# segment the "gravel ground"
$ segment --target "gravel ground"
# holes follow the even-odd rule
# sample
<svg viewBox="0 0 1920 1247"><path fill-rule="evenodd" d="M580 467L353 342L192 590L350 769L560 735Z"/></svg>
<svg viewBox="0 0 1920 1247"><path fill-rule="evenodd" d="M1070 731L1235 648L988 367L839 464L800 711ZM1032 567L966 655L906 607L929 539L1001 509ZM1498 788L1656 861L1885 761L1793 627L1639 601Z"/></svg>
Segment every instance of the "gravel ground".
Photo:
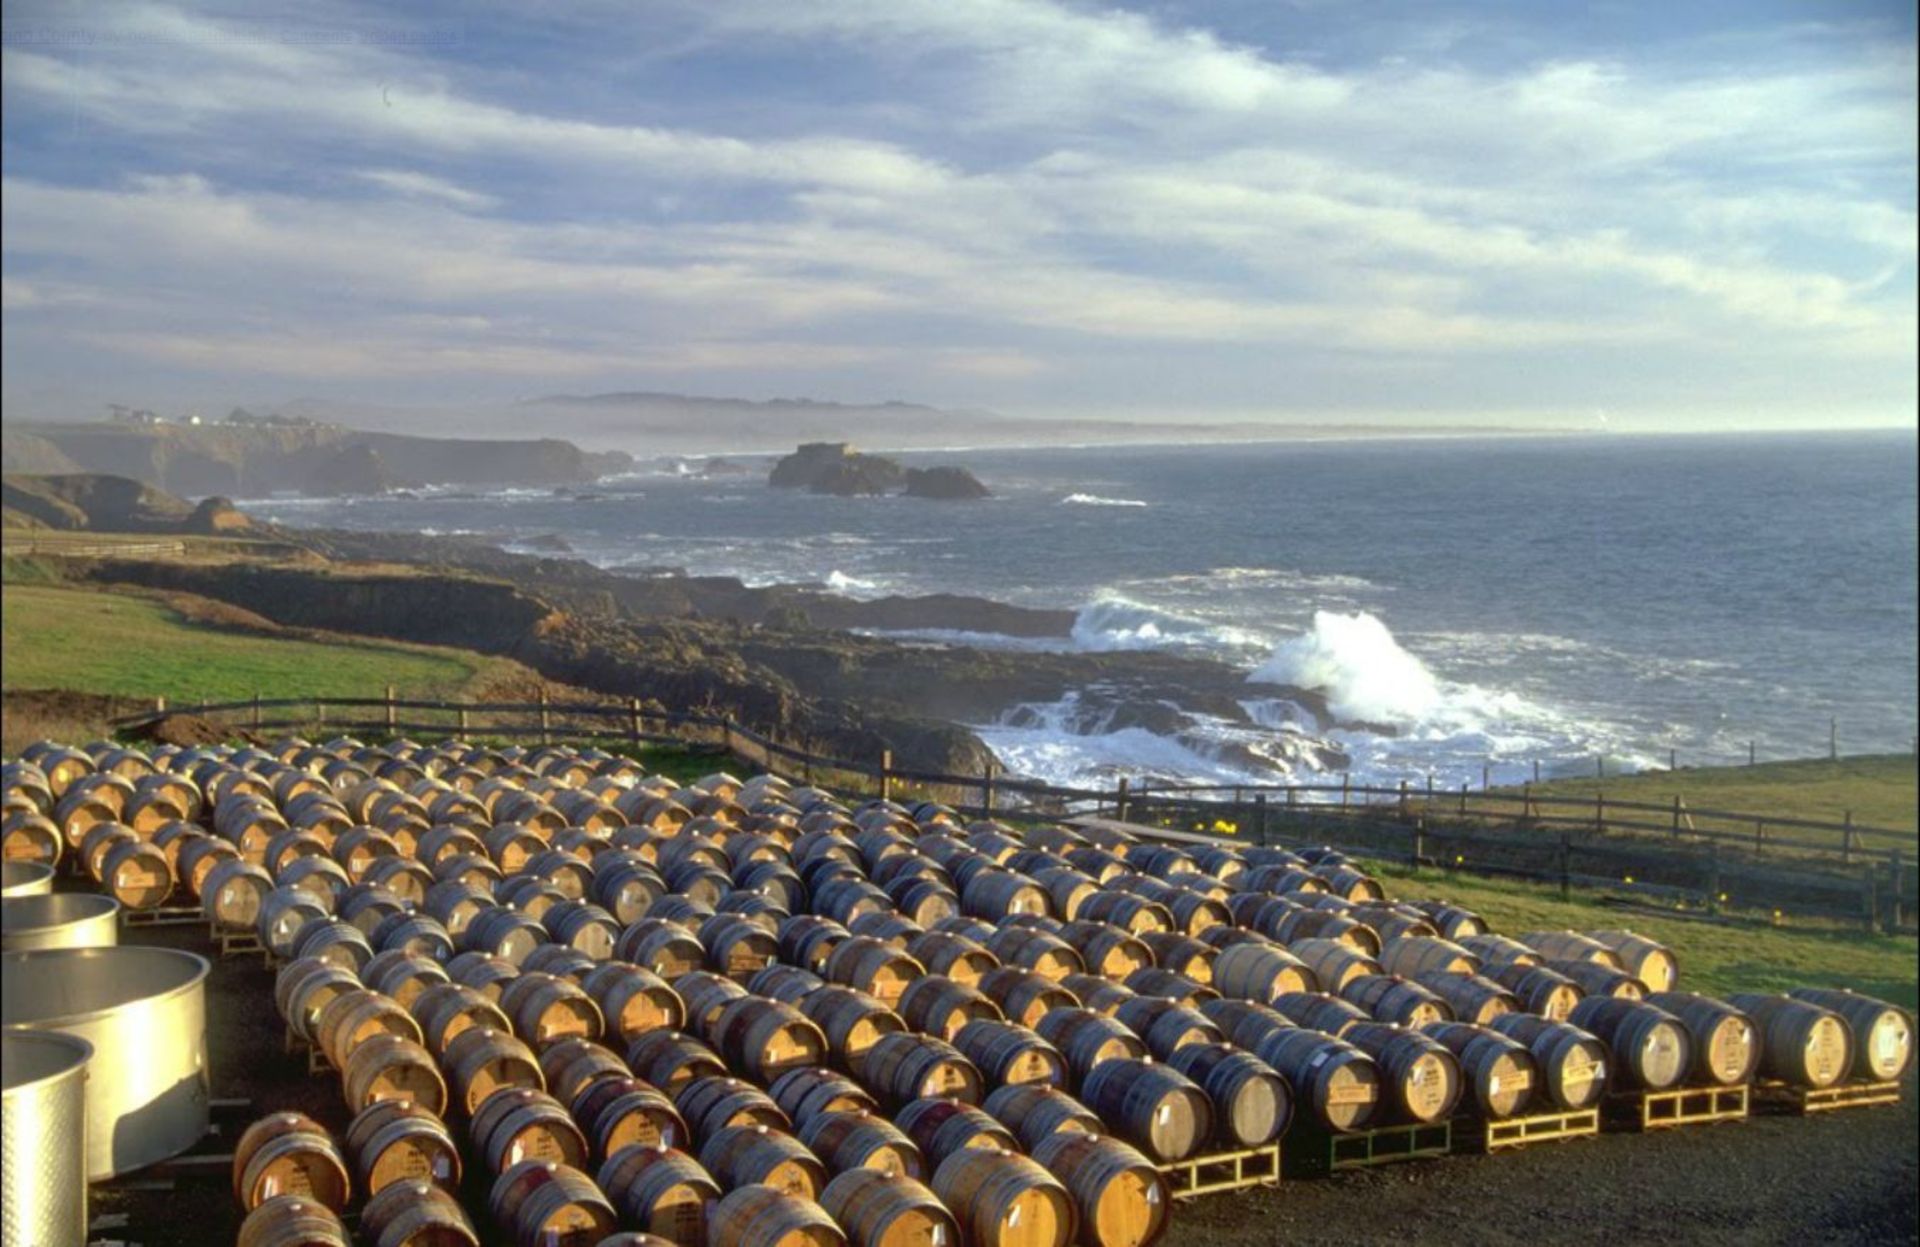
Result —
<svg viewBox="0 0 1920 1247"><path fill-rule="evenodd" d="M1920 1189L1920 1125L1911 1073L1900 1106L1816 1115L1810 1118L1770 1117L1642 1135L1614 1134L1483 1157L1456 1156L1315 1180L1289 1181L1272 1190L1208 1197L1180 1206L1163 1247L1281 1243L1408 1244L1637 1243L1914 1243L1917 1235L1916 1194ZM251 1100L247 1112L227 1115L201 1151L228 1152L245 1124L271 1110L296 1109L339 1131L348 1123L336 1075L307 1076L302 1058L284 1054L271 994L272 974L258 957L216 960L207 995L214 1098ZM147 1247L211 1247L232 1242L239 1221L225 1171L176 1179L170 1189L152 1187L152 1174L94 1189L93 1213L125 1213L125 1227L95 1234ZM124 931L123 940L210 952L204 928L192 926ZM471 1191L467 1206L484 1211L484 1186Z"/></svg>

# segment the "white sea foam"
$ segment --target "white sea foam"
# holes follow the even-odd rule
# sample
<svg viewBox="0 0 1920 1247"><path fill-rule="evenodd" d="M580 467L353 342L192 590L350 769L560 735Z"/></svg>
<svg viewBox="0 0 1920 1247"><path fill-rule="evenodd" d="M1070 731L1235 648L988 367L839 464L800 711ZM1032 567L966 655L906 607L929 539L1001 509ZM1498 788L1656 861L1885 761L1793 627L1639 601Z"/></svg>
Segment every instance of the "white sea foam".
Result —
<svg viewBox="0 0 1920 1247"><path fill-rule="evenodd" d="M1322 692L1335 715L1342 719L1407 727L1425 722L1443 707L1446 697L1439 680L1423 661L1400 646L1382 621L1368 613L1343 614L1316 610L1311 631L1281 643L1269 659L1252 673L1249 680L1290 685Z"/></svg>
<svg viewBox="0 0 1920 1247"><path fill-rule="evenodd" d="M1268 642L1257 633L1157 608L1117 594L1106 593L1079 610L1071 632L1075 648L1091 652L1161 649L1250 649L1262 647Z"/></svg>
<svg viewBox="0 0 1920 1247"><path fill-rule="evenodd" d="M1146 508L1151 504L1142 500L1114 498L1088 493L1072 493L1061 500L1061 505L1075 505L1105 507L1138 508Z"/></svg>
<svg viewBox="0 0 1920 1247"><path fill-rule="evenodd" d="M835 569L830 571L825 580L827 587L834 592L854 596L884 592L883 586L877 581L854 576Z"/></svg>

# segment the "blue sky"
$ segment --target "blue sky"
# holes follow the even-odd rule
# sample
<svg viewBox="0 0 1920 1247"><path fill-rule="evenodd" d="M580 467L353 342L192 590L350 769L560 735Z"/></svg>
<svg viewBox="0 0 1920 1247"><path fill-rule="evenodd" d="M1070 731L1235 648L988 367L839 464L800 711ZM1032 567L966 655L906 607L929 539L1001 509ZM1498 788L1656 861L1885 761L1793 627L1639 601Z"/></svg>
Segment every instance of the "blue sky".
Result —
<svg viewBox="0 0 1920 1247"><path fill-rule="evenodd" d="M1916 399L1915 33L1912 7L1882 3L1351 4L1241 0L1107 6L1034 0L752 0L577 4L556 16L519 4L366 5L7 4L4 56L4 370L9 411L84 410L109 399L180 407L294 399L443 404L619 389L925 402L1026 414L1162 419L1531 423L1663 428L1914 423Z"/></svg>

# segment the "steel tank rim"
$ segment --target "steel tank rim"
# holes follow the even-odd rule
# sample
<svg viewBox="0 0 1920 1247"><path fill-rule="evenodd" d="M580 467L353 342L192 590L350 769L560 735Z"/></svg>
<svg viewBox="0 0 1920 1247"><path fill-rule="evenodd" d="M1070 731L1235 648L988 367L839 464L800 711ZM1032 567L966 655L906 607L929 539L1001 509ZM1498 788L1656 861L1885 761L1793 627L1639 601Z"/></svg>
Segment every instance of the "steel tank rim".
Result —
<svg viewBox="0 0 1920 1247"><path fill-rule="evenodd" d="M34 1027L12 1025L0 1029L0 1049L17 1049L19 1045L38 1046L61 1050L73 1059L51 1069L17 1081L7 1081L0 1089L0 1097L11 1103L77 1075L84 1077L96 1051L95 1046L84 1038L61 1031L44 1030Z"/></svg>
<svg viewBox="0 0 1920 1247"><path fill-rule="evenodd" d="M44 893L24 896L10 896L0 902L0 940L6 941L4 952L40 951L49 948L72 947L76 945L35 945L15 946L12 942L44 939L53 933L105 924L112 938L86 947L117 946L117 919L122 907L115 898L96 893Z"/></svg>
<svg viewBox="0 0 1920 1247"><path fill-rule="evenodd" d="M10 1006L25 993L12 989L0 994L0 1019L8 1029L18 1027L44 1030L59 1029L104 1020L135 1005L153 1007L203 990L212 968L208 959L188 951L138 945L103 946L9 951L0 954L0 979L11 989L24 965L36 959L47 965L57 960L76 962L143 959L192 970L188 977L161 991L126 994L124 998L95 1008L65 1013L14 1017Z"/></svg>
<svg viewBox="0 0 1920 1247"><path fill-rule="evenodd" d="M49 894L54 876L53 868L43 863L16 861L0 863L0 898L10 899L35 895Z"/></svg>

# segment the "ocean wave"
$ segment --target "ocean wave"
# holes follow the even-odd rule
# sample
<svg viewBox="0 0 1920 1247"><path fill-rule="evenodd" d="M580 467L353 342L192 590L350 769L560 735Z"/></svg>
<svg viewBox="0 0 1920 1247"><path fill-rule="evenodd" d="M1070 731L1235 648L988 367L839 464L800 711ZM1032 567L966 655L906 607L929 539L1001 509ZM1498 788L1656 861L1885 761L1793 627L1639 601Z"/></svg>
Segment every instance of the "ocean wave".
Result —
<svg viewBox="0 0 1920 1247"><path fill-rule="evenodd" d="M1103 507L1146 508L1151 504L1142 500L1113 498L1087 493L1073 493L1060 500L1062 505L1078 505Z"/></svg>
<svg viewBox="0 0 1920 1247"><path fill-rule="evenodd" d="M1161 609L1111 592L1082 607L1077 614L1071 633L1076 649L1091 652L1162 649L1246 650L1263 648L1268 642L1265 637L1247 630Z"/></svg>
<svg viewBox="0 0 1920 1247"><path fill-rule="evenodd" d="M829 572L824 583L833 592L854 596L884 593L884 588L878 581L857 577L835 569Z"/></svg>

